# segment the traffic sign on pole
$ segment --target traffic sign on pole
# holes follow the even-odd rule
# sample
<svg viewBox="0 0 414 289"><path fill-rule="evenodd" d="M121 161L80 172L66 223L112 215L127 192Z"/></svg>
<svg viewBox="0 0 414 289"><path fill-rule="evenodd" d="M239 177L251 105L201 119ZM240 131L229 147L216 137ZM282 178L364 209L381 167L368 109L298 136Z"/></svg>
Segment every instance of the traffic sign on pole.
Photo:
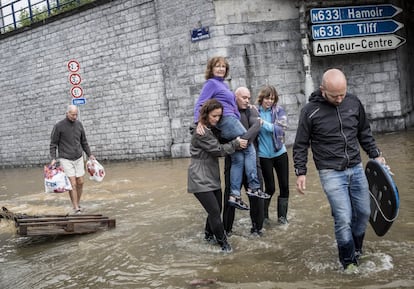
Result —
<svg viewBox="0 0 414 289"><path fill-rule="evenodd" d="M402 45L406 42L406 39L396 35L392 34L387 35L346 38L339 39L321 40L313 41L313 54L316 56L321 56L343 54L364 52L395 49Z"/></svg>
<svg viewBox="0 0 414 289"><path fill-rule="evenodd" d="M69 76L69 80L72 85L79 85L81 82L81 76L77 73L73 73Z"/></svg>
<svg viewBox="0 0 414 289"><path fill-rule="evenodd" d="M402 9L393 5L389 4L382 4L378 5L353 6L343 7L316 8L310 10L311 23L328 23L337 22L354 21L367 20L382 19L391 18L400 13Z"/></svg>
<svg viewBox="0 0 414 289"><path fill-rule="evenodd" d="M316 25L312 25L312 36L314 40L325 39L338 38L359 36L374 35L388 34L393 33L404 27L404 25L394 20L381 20L377 21L370 21L360 22L344 23L326 24Z"/></svg>
<svg viewBox="0 0 414 289"><path fill-rule="evenodd" d="M83 96L83 91L81 87L77 86L73 86L71 89L71 93L72 97L77 98L79 98Z"/></svg>
<svg viewBox="0 0 414 289"><path fill-rule="evenodd" d="M68 61L67 66L70 73L69 77L69 81L72 86L70 90L70 93L72 97L71 101L73 105L82 105L86 104L86 98L82 98L83 94L83 89L79 86L81 82L81 77L79 73L77 73L80 69L80 65L78 61L73 59ZM80 115L79 117L80 120ZM79 113L80 114L80 110Z"/></svg>
<svg viewBox="0 0 414 289"><path fill-rule="evenodd" d="M78 72L80 68L80 65L78 61L76 60L70 60L67 65L69 71L75 73L73 72Z"/></svg>

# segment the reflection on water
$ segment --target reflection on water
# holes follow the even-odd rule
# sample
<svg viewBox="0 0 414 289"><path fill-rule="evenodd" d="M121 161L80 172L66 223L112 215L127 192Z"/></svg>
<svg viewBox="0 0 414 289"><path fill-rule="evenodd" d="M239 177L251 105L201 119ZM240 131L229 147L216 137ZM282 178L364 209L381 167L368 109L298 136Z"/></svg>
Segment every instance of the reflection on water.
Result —
<svg viewBox="0 0 414 289"><path fill-rule="evenodd" d="M377 237L369 226L365 245L366 255L356 275L346 275L340 269L329 206L321 189L312 161L308 178L308 193L304 196L295 193L295 177L291 175L291 198L288 216L290 221L287 227L277 226L275 222L265 227L265 235L259 239L250 235L250 221L248 212L237 211L234 234L229 238L235 252L227 255L220 254L219 247L203 243L203 230L205 214L198 202L191 194L186 193L186 184L188 159L115 163L104 164L107 174L102 184L86 180L83 204L87 213L99 213L117 220L115 229L80 236L28 238L16 236L14 224L3 220L0 224L0 288L243 288L414 288L414 186L411 180L414 157L414 131L376 136L394 174L400 193L401 205L399 217L384 237ZM38 214L65 214L71 211L68 194L43 194L42 168L0 170L0 204L17 213ZM276 204L272 203L273 220L276 220Z"/></svg>

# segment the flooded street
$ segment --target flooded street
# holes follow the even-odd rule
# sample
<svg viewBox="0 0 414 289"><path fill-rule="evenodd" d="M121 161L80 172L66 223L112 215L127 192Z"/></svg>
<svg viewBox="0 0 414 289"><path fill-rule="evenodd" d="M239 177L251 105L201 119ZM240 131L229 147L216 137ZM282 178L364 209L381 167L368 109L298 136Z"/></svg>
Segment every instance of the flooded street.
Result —
<svg viewBox="0 0 414 289"><path fill-rule="evenodd" d="M292 161L290 184L291 194L288 213L289 225L282 228L276 224L276 202L272 199L271 224L265 226L264 237L254 237L250 235L250 219L247 211L237 211L233 235L228 239L235 251L226 255L219 252L219 247L205 243L203 231L206 214L194 196L186 192L187 170L189 159L111 163L105 163L106 177L101 184L86 179L82 204L87 213L100 214L116 219L116 228L85 235L35 238L19 237L13 222L0 220L0 288L38 289L43 288L123 288L307 288L362 288L366 289L391 288L414 288L414 186L413 182L414 160L414 131L375 136L394 174L394 178L400 192L400 212L396 221L384 237L377 237L369 224L364 248L366 254L357 274L347 275L340 270L329 205L323 192L312 161L310 161L306 196L296 193ZM5 207L13 212L34 215L71 213L71 208L68 194L45 194L43 184L43 167L0 170L0 207ZM199 280L209 284L194 286ZM292 160L292 152L290 147L288 157Z"/></svg>

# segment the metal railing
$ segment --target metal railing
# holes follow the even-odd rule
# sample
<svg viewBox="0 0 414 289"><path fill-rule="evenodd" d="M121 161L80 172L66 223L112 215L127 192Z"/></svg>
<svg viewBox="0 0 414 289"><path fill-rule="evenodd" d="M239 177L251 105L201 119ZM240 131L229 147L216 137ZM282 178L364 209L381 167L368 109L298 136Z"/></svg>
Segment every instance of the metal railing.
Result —
<svg viewBox="0 0 414 289"><path fill-rule="evenodd" d="M96 0L16 0L2 6L2 1L0 0L0 34L7 33L22 27L29 26L34 23L44 20L52 16L75 8L87 3L93 2Z"/></svg>

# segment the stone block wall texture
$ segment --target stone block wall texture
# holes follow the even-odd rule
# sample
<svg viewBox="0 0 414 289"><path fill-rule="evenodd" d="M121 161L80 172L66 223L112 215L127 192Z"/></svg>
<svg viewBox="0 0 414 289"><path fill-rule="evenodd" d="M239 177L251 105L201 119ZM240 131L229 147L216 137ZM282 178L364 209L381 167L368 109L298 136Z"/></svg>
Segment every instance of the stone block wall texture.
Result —
<svg viewBox="0 0 414 289"><path fill-rule="evenodd" d="M296 1L280 0L261 0L260 5L254 0L183 0L171 1L149 0L127 0L101 1L97 0L94 6L57 17L46 23L0 39L0 100L3 112L0 117L0 167L41 165L49 162L49 141L53 124L65 117L66 106L71 103L68 63L72 58L78 60L86 104L80 106L80 118L84 125L92 151L99 160L122 160L153 159L165 157L188 157L190 139L189 128L193 121L193 106L204 82L204 72L207 60L212 56L221 55L228 57L230 64L229 86L234 89L242 85L251 89L253 103L262 85L273 84L280 94L280 102L288 111L290 128L287 133L287 145L293 143L299 113L308 96L304 95L304 72L298 7ZM359 95L371 120L374 131L386 131L403 129L413 123L413 83L412 47L413 10L411 4L395 0L396 5L405 9L402 20L407 27L399 34L407 39L407 43L397 50L324 57L312 57L312 76L315 87L319 84L321 75L325 69L333 66L342 68L349 78L349 90ZM190 31L200 25L209 27L211 39L191 43ZM327 1L327 5L349 5L353 1ZM308 9L317 4L306 0Z"/></svg>

